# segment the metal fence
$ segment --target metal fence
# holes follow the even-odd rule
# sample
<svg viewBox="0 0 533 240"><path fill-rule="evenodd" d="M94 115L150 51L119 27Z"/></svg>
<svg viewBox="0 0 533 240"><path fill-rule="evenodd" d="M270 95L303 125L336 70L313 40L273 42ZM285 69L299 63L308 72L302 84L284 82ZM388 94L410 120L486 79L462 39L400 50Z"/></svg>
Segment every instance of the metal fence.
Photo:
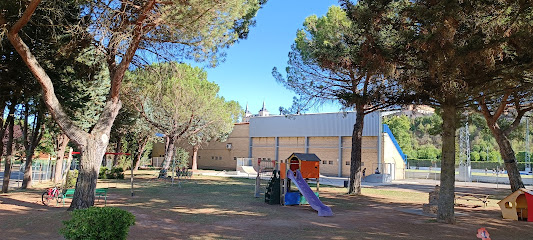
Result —
<svg viewBox="0 0 533 240"><path fill-rule="evenodd" d="M504 170L500 168L492 169L467 169L456 166L456 171L455 176L456 182L463 182L465 183L472 182L491 183L499 185L500 184L504 184L508 185L509 181L508 176ZM405 172L405 179L420 179L433 180L437 182L440 181L440 166L436 164L432 166L425 167L413 166L408 166ZM522 171L521 173L522 180L526 186L533 186L533 174Z"/></svg>
<svg viewBox="0 0 533 240"><path fill-rule="evenodd" d="M49 160L39 160L34 162L33 161L31 168L32 168L31 175L32 182L37 182L41 183L53 180L55 174L56 168L56 162ZM17 188L21 187L24 178L25 164L23 163L21 164L13 164L11 173L10 182L10 187ZM70 169L77 169L78 165L78 162L73 160L71 164ZM61 173L62 174L65 172L68 166L64 165ZM3 165L2 168L3 171Z"/></svg>

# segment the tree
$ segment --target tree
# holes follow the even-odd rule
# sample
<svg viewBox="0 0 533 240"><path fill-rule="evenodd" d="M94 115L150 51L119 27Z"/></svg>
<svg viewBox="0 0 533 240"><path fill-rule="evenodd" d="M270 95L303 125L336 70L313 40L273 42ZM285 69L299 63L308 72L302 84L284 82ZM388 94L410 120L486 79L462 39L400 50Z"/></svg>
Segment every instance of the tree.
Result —
<svg viewBox="0 0 533 240"><path fill-rule="evenodd" d="M7 129L8 135L8 140L6 145L5 165L4 175L2 189L3 194L8 192L11 171L12 165L13 151L14 129L15 121L14 123L15 105L16 100L12 99L9 108L8 116L5 121L3 128L2 138L1 141L3 145L4 134ZM2 156L4 151L2 147Z"/></svg>
<svg viewBox="0 0 533 240"><path fill-rule="evenodd" d="M163 166L164 170L168 169L176 151L176 145L179 140L188 139L194 147L198 147L203 143L230 132L241 111L240 106L234 101L226 102L223 98L218 96L219 87L214 83L208 81L206 72L199 68L188 65L172 62L152 65L135 71L128 75L128 84L125 89L127 99L141 114L145 120L165 134L165 158Z"/></svg>
<svg viewBox="0 0 533 240"><path fill-rule="evenodd" d="M520 84L512 89L508 89L502 94L495 96L490 99L482 95L480 98L478 111L482 113L491 132L499 146L499 152L507 172L512 192L525 187L519 172L515 151L513 149L509 138L512 131L518 128L521 120L525 114L533 109L533 105L532 96L530 92L531 87L529 83L524 84ZM506 118L514 117L509 125L503 122L503 111L508 111ZM489 155L491 160L496 158L492 151ZM487 100L493 103L488 102Z"/></svg>
<svg viewBox="0 0 533 240"><path fill-rule="evenodd" d="M79 16L79 25L65 24L66 30L75 31L71 36L77 40L92 39L105 56L111 81L108 97L96 124L91 130L86 131L81 128L67 115L58 99L50 77L30 49L20 37L20 32L28 23L38 7L41 0L31 0L21 16L8 16L0 15L0 25L5 26L9 40L24 61L43 89L43 99L49 111L63 131L81 150L80 170L72 203L69 209L88 208L94 204L94 191L101 160L107 146L112 125L122 104L119 95L124 75L134 59L141 61L137 56L141 53L152 53L165 58L185 58L199 60L210 60L211 64L215 65L222 49L234 43L240 38L246 37L249 25L253 24L253 18L263 2L238 0L219 2L211 2L201 1L192 3L178 0L164 1L147 0L143 1L87 1L85 6L77 6L77 1L58 2L55 6L64 6L69 2L77 7L68 11L58 11L53 13L54 25L61 25L65 15ZM88 41L73 41L63 50L68 51L68 47L79 47Z"/></svg>
<svg viewBox="0 0 533 240"><path fill-rule="evenodd" d="M440 106L442 110L442 140L441 183L437 219L449 223L455 222L454 211L455 151L455 133L459 119L459 112L474 103L473 95L480 93L490 94L496 82L509 79L508 68L499 68L499 63L507 61L519 50L512 45L519 39L524 40L530 36L527 32L529 28L522 20L525 14L531 14L530 5L519 1L491 2L469 1L410 1L410 6L404 13L408 20L397 26L405 30L404 49L397 57L402 73L400 77L405 86L418 94L430 104Z"/></svg>
<svg viewBox="0 0 533 240"><path fill-rule="evenodd" d="M232 101L225 101L225 99L216 95L213 101L209 102L209 106L203 106L207 108L206 114L198 116L198 123L197 128L201 130L196 133L189 136L188 139L189 144L193 146L192 167L193 172L197 170L197 161L198 151L202 144L214 141L225 141L229 136L233 129L233 124L237 122L242 113L242 109L238 102Z"/></svg>
<svg viewBox="0 0 533 240"><path fill-rule="evenodd" d="M338 101L347 109L355 108L356 116L352 138L349 191L350 194L361 194L361 160L362 134L364 123L364 116L372 112L389 106L398 102L397 96L402 94L401 88L388 77L394 72L394 67L387 59L390 52L394 51L397 32L387 26L396 21L398 7L388 7L370 2L360 2L353 4L348 1L343 1L344 9L334 6L330 7L326 15L322 17L312 16L306 18L303 29L298 31L296 39L289 56L286 79L274 67L273 74L276 80L299 95L304 102L318 104L328 101Z"/></svg>
<svg viewBox="0 0 533 240"><path fill-rule="evenodd" d="M22 134L22 140L25 151L25 164L24 175L22 184L21 188L23 189L30 188L32 184L32 169L33 157L35 150L38 146L41 140L44 133L45 111L46 111L40 99L30 99L30 101L26 101L23 105L24 110L22 115L23 119L18 122L21 124ZM31 100L34 103L30 103ZM30 117L34 119L30 120Z"/></svg>
<svg viewBox="0 0 533 240"><path fill-rule="evenodd" d="M413 143L411 131L411 124L407 116L403 115L401 116L392 116L384 119L384 123L388 125L401 148L403 152L407 154L407 156L412 158L416 153L413 148L414 144Z"/></svg>

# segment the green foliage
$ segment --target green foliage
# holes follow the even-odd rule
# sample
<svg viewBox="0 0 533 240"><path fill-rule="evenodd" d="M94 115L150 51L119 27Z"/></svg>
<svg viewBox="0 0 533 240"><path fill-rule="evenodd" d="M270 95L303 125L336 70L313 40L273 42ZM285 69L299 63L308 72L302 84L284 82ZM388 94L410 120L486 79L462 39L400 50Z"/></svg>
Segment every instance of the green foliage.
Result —
<svg viewBox="0 0 533 240"><path fill-rule="evenodd" d="M102 179L124 179L124 169L120 167L114 167L110 169L107 169L107 167L101 167L99 173L99 178Z"/></svg>
<svg viewBox="0 0 533 240"><path fill-rule="evenodd" d="M190 144L197 146L209 141L225 140L233 128L233 124L238 120L242 112L240 105L234 101L227 101L218 95L219 86L207 80L207 74L203 69L185 64L181 64L174 62L154 64L128 73L124 90L124 96L132 107L142 112L143 118L162 133L176 141L180 139L187 139ZM175 149L168 149L169 152Z"/></svg>
<svg viewBox="0 0 533 240"><path fill-rule="evenodd" d="M421 146L421 147L417 149L417 157L420 159L435 159L440 158L440 150L435 147L436 146L430 145L424 145L426 146Z"/></svg>
<svg viewBox="0 0 533 240"><path fill-rule="evenodd" d="M64 227L60 229L60 233L67 239L72 240L115 240L126 239L127 237L130 226L135 225L135 216L129 212L118 208L110 207L91 207L87 209L78 209L73 211L71 215L73 217L69 220L63 221Z"/></svg>
<svg viewBox="0 0 533 240"><path fill-rule="evenodd" d="M174 156L175 160L175 166L177 169L188 168L189 160L189 152L184 149L180 147L178 147Z"/></svg>
<svg viewBox="0 0 533 240"><path fill-rule="evenodd" d="M107 175L106 172L107 174L108 168L106 167L100 167L99 174L98 178L101 179L107 179Z"/></svg>
<svg viewBox="0 0 533 240"><path fill-rule="evenodd" d="M65 185L64 189L75 188L78 176L78 170L69 170L67 173Z"/></svg>
<svg viewBox="0 0 533 240"><path fill-rule="evenodd" d="M488 158L488 154L484 151L480 151L479 154L479 160L482 161L486 161L488 160L487 156Z"/></svg>
<svg viewBox="0 0 533 240"><path fill-rule="evenodd" d="M516 160L519 162L526 162L526 153L525 151L521 151L516 154ZM529 156L530 162L531 160L532 162L533 158L531 154L531 152L530 151Z"/></svg>
<svg viewBox="0 0 533 240"><path fill-rule="evenodd" d="M214 67L224 55L222 51L242 38L246 38L250 26L254 24L254 17L265 0L230 0L222 2L206 1L192 1L171 0L157 2L153 7L146 10L147 16L142 20L143 32L144 36L139 44L140 48L168 59L178 60L189 59L200 61L209 61L210 65ZM123 6L122 1L113 0L109 1L90 1L82 18L92 19L95 30L97 40L106 39L95 43L105 45L100 47L107 50L118 49L120 57L136 34L132 25L141 15L138 6L150 5L143 1ZM133 59L134 63L139 59Z"/></svg>
<svg viewBox="0 0 533 240"><path fill-rule="evenodd" d="M500 161L501 157L500 153L497 151L490 151L489 154L489 161Z"/></svg>
<svg viewBox="0 0 533 240"><path fill-rule="evenodd" d="M417 157L417 153L413 151L413 141L410 130L411 126L410 121L408 117L403 115L401 116L393 116L385 118L383 122L388 125L401 148L404 153L409 157Z"/></svg>
<svg viewBox="0 0 533 240"><path fill-rule="evenodd" d="M472 161L478 161L480 160L480 156L479 152L474 151L470 153L471 162Z"/></svg>
<svg viewBox="0 0 533 240"><path fill-rule="evenodd" d="M295 41L289 54L289 59L285 77L275 67L272 73L278 82L299 95L291 108L295 112L301 112L308 104L320 104L330 101L338 102L348 109L358 106L368 113L375 110L386 106L391 102L399 102L398 98L402 95L403 91L399 84L394 83L395 79L387 77L394 71L394 66L387 62L388 54L396 49L397 32L388 25L399 17L396 7L387 8L375 19L369 19L369 14L374 11L372 4L359 2L348 9L335 6L331 6L325 16L318 17L314 15L307 17L303 24L303 29L298 30Z"/></svg>

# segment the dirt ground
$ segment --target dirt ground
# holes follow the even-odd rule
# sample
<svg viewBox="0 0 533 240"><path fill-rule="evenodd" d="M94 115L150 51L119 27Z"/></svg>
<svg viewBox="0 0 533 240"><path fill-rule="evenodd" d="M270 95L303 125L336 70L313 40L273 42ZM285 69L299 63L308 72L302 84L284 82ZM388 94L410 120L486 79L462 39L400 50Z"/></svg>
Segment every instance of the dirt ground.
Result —
<svg viewBox="0 0 533 240"><path fill-rule="evenodd" d="M495 196L486 208L480 207L472 208L480 202L467 202L465 207L456 207L457 223L453 225L437 223L434 217L422 215L420 206L426 202L432 186L411 186L393 185L370 188L363 188L363 196L349 196L344 193L346 189L321 186L320 196L323 202L332 208L334 217L318 217L316 212L308 206L283 206L266 204L263 199L253 197L253 180L216 177L194 176L193 179L173 184L167 181L152 180L150 175L137 174L144 179L136 180L134 197L130 197L129 180L99 182L98 187L109 187L107 205L121 208L132 212L136 217L136 223L130 230L128 239L476 239L477 230L482 227L487 229L492 239L532 239L533 222L503 220L496 204L509 190L484 189ZM40 197L45 185L33 190L13 192L0 195L0 239L62 239L58 232L63 220L69 219L69 214L66 210L69 204L49 207L41 205ZM103 200L96 202L96 206L103 206ZM464 193L475 189L459 189Z"/></svg>

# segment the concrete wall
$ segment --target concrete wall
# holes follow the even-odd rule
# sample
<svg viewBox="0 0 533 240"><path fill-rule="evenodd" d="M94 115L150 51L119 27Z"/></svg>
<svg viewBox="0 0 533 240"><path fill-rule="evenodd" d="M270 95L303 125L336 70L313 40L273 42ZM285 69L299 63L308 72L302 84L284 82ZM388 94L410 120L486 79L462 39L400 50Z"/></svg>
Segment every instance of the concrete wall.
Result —
<svg viewBox="0 0 533 240"><path fill-rule="evenodd" d="M352 115L344 116L340 114L316 114L308 116L297 116L302 122L320 129L300 128L291 130L290 126L297 126L298 121L281 116L252 118L249 124L245 123L235 124L234 129L225 143L213 142L199 150L198 166L200 169L235 170L236 166L236 158L242 158L251 157L255 167L258 157L265 161L274 160L281 160L285 159L295 152L304 153L315 153L321 160L321 174L328 176L339 176L348 177L350 172L351 156L351 132L349 128L353 129L353 124L344 124ZM368 119L370 123L365 122L366 133L363 137L362 148L362 169L366 169L367 176L373 173L379 165L382 172L384 166L378 164L378 134L370 135L376 131L378 114L370 114ZM385 163L394 163L395 169L395 179L400 179L404 177L404 164L402 159L387 134L383 134L382 143L383 159ZM273 127L277 123L284 123L280 126L271 131L267 127ZM154 144L154 152L156 157L159 150ZM302 135L287 135L292 132L297 133L302 133ZM225 148L228 143L232 145L231 149ZM321 118L332 122L320 122ZM334 133L342 133L347 135L334 135ZM190 150L190 145L184 147ZM336 126L342 122L342 126ZM275 135L276 131L281 135ZM286 130L281 133L282 128Z"/></svg>
<svg viewBox="0 0 533 240"><path fill-rule="evenodd" d="M394 166L395 170L394 179L391 180L405 179L405 167L406 169L405 163L401 156L397 150L391 139L387 133L383 133L383 147L384 163L392 163Z"/></svg>
<svg viewBox="0 0 533 240"><path fill-rule="evenodd" d="M278 152L278 160L285 159L295 152L304 153L314 153L322 160L321 165L321 174L328 176L338 176L340 170L343 177L348 177L350 172L351 150L351 137L341 137L342 146L339 146L339 137L307 137L307 149L305 137L279 137L277 146ZM257 158L276 159L276 137L252 137L252 156L255 162ZM371 166L366 172L372 171L372 166L377 166L377 137L368 136L363 137L362 156L362 161L363 167Z"/></svg>
<svg viewBox="0 0 533 240"><path fill-rule="evenodd" d="M198 150L198 169L205 169L228 170L235 170L236 166L236 158L248 157L249 147L250 144L248 135L249 131L249 123L240 123L234 125L233 131L225 142L212 142ZM231 149L227 149L227 144L231 144ZM189 154L192 158L192 153Z"/></svg>

